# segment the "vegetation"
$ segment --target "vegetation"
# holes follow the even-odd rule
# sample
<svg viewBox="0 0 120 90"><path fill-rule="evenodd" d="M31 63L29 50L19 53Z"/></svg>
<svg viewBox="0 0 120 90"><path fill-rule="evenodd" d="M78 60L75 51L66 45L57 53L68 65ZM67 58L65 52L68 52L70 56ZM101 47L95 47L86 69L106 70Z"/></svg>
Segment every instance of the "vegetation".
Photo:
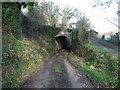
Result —
<svg viewBox="0 0 120 90"><path fill-rule="evenodd" d="M57 73L62 73L63 72L62 61L64 57L65 53L66 52L61 52L59 56L56 57L55 61L55 65L54 72Z"/></svg>
<svg viewBox="0 0 120 90"><path fill-rule="evenodd" d="M3 39L3 68L2 66L3 70L3 87L6 88L17 88L33 73L42 63L43 65L44 60L48 57L45 56L49 56L48 52L47 52L46 48L41 47L45 45L42 45L40 47L34 39L28 40L23 40L19 41L15 39L12 35L8 35L10 36L4 36Z"/></svg>
<svg viewBox="0 0 120 90"><path fill-rule="evenodd" d="M47 2L43 1L43 2L39 3L39 5L35 2L2 2L2 25L3 29L2 31L3 35L2 42L3 46L2 51L3 51L2 55L3 59L2 61L3 75L3 88L19 88L24 82L27 79L36 71L39 66L43 64L46 59L51 55L58 49L55 40L54 36L56 36L61 29L59 28L65 29L69 32L73 31L73 49L69 56L70 61L82 68L85 72L85 73L90 75L93 79L99 82L99 84L105 87L118 87L117 85L118 69L118 65L117 67L118 62L117 58L118 56L111 53L102 49L91 43L90 44L89 30L91 26L90 25L89 19L84 15L82 15L78 9L74 9L69 7L64 8L63 10L58 7L58 6L51 2ZM57 58L55 65L55 70L54 71L59 73L62 72L61 62L61 58L63 58L64 54L61 54L61 56ZM28 9L28 13L25 15L21 10L21 6ZM77 19L76 23L71 23L69 22L72 17L73 19L73 17ZM76 28L72 29L72 25L76 25Z"/></svg>
<svg viewBox="0 0 120 90"><path fill-rule="evenodd" d="M55 35L57 35L53 33L49 33L48 31L48 37L44 37L39 40L39 43L37 39L41 38L36 36L36 39L32 38L25 38L22 40L17 40L12 34L10 35L4 35L3 40L3 87L19 87L23 81L27 79L42 63L43 65L43 63L48 57L49 56L54 53L56 49L55 48L55 40L53 40ZM52 29L51 31L55 29L51 28ZM50 26L49 29L50 31ZM58 32L57 30L56 32ZM52 46L54 47L51 47Z"/></svg>
<svg viewBox="0 0 120 90"><path fill-rule="evenodd" d="M113 46L112 44L112 46L109 44L101 42L98 42L101 44L105 46L109 47L113 49L118 50L120 51L120 48L117 46Z"/></svg>
<svg viewBox="0 0 120 90"><path fill-rule="evenodd" d="M95 80L97 82L103 87L110 88L114 88L119 87L118 84L118 55L112 53L101 48L97 46L92 43L88 44L87 44L84 46L79 47L79 49L77 55L75 54L74 53L69 55L69 60L79 67L80 68L82 68L85 73L91 77L91 79Z"/></svg>
<svg viewBox="0 0 120 90"><path fill-rule="evenodd" d="M57 64L55 68L55 72L62 72L62 68L60 64Z"/></svg>
<svg viewBox="0 0 120 90"><path fill-rule="evenodd" d="M120 40L116 40L108 39L110 40L106 40L109 42L116 45L119 45Z"/></svg>
<svg viewBox="0 0 120 90"><path fill-rule="evenodd" d="M48 2L42 1L38 7L38 9L36 9L37 13L37 17L41 19L43 23L44 22L46 24L56 26L56 24L57 24L59 19L59 15L58 12L60 8L52 2Z"/></svg>
<svg viewBox="0 0 120 90"><path fill-rule="evenodd" d="M34 18L33 20L33 13L34 9L30 8L33 7L34 3L30 3L12 2L3 2L2 8L3 28L3 32L2 30L3 35L2 42L3 40L2 47L3 45L2 51L3 51L2 55L3 59L2 61L3 77L3 88L18 88L23 84L25 80L29 78L31 74L35 72L37 68L44 63L44 62L49 56L55 52L56 48L54 37L59 31L61 29L52 26L42 25L40 25L38 23ZM31 13L31 17L30 14L27 16L23 15L20 10L20 6L24 5L25 4L30 9L29 13ZM36 25L39 25L39 26L39 28L36 27ZM20 5L19 7L17 6Z"/></svg>

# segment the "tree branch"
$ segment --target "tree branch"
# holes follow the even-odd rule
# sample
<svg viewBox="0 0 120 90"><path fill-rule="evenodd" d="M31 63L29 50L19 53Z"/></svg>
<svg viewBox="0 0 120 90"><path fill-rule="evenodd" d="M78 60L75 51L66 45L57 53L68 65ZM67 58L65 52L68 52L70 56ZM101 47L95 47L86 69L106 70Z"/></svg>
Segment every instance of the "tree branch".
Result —
<svg viewBox="0 0 120 90"><path fill-rule="evenodd" d="M107 18L105 18L107 21L116 26L119 28L120 28L120 26L112 22Z"/></svg>

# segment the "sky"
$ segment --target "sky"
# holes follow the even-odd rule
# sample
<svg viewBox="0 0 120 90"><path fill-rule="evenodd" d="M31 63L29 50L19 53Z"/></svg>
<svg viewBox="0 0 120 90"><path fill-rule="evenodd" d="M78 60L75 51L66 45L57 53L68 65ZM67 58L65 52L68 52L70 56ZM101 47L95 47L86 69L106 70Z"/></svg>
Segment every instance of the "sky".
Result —
<svg viewBox="0 0 120 90"><path fill-rule="evenodd" d="M106 20L105 18L109 18L108 19L116 24L117 24L118 21L115 20L118 20L118 14L117 16L116 12L118 8L117 4L113 3L111 5L108 9L108 6L106 9L102 9L105 7L98 7L94 8L92 7L94 3L96 0L44 0L46 1L50 1L54 2L54 4L59 6L61 8L65 8L63 7L69 6L74 8L78 8L82 13L86 13L85 14L89 19L93 27L94 25L94 28L93 29L99 33L102 34L100 33L104 33L112 31L116 31L116 32L118 31L118 27L117 27ZM109 1L107 0L100 0L103 1ZM38 1L40 0L36 0Z"/></svg>

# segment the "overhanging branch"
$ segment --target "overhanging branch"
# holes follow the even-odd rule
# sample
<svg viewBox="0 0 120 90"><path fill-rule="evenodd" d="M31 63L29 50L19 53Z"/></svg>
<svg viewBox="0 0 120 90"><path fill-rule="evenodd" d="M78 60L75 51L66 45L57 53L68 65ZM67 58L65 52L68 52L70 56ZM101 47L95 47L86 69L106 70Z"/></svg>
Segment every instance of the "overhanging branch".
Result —
<svg viewBox="0 0 120 90"><path fill-rule="evenodd" d="M120 28L120 26L112 22L107 18L105 18L107 21L116 26L119 28Z"/></svg>

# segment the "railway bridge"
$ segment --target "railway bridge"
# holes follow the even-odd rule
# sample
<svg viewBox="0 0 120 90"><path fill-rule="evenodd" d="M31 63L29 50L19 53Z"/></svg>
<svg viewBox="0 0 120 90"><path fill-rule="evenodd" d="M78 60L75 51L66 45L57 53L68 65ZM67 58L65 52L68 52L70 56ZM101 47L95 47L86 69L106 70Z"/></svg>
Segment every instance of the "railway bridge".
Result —
<svg viewBox="0 0 120 90"><path fill-rule="evenodd" d="M59 45L60 45L61 49L63 49L70 50L72 48L73 36L73 32L70 33L64 30L61 30L55 37L56 40Z"/></svg>

